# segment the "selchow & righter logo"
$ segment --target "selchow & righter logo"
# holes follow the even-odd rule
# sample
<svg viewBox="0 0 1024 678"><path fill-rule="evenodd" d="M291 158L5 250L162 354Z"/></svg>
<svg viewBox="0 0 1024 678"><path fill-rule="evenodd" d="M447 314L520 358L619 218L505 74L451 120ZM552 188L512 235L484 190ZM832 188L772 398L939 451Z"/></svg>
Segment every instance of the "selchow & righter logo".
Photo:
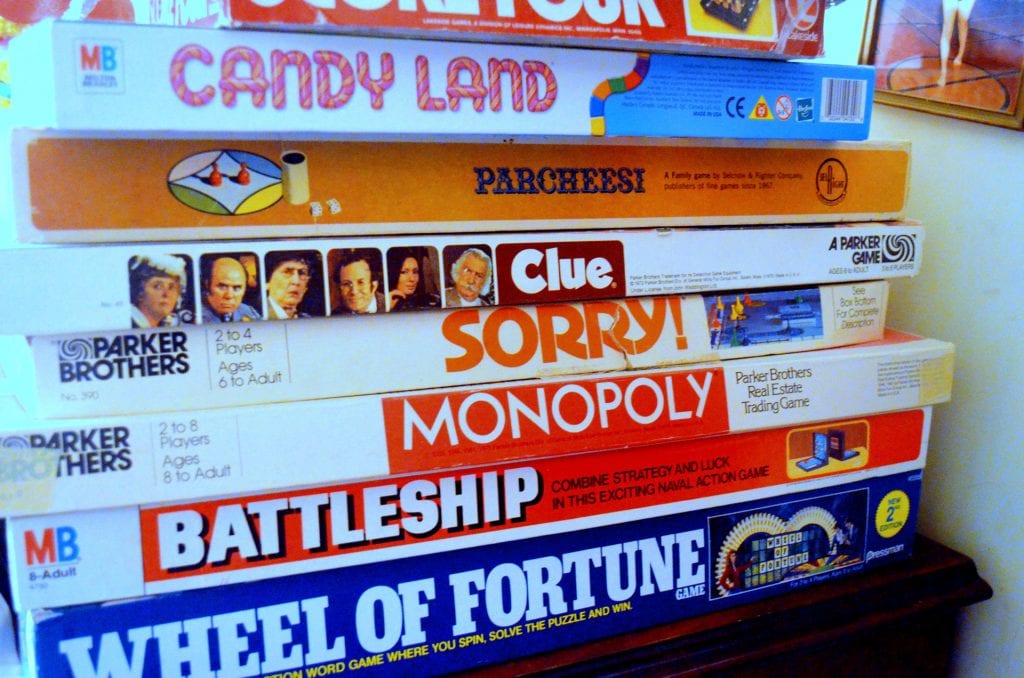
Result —
<svg viewBox="0 0 1024 678"><path fill-rule="evenodd" d="M187 343L187 335L182 331L130 334L61 340L57 343L61 382L104 381L115 379L131 379L187 373L189 369Z"/></svg>

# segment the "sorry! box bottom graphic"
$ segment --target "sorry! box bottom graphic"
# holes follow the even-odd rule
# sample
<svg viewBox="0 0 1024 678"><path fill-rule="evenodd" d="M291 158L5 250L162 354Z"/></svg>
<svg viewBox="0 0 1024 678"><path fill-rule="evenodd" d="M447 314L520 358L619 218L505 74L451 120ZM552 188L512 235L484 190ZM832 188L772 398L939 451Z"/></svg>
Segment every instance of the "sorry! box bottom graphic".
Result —
<svg viewBox="0 0 1024 678"><path fill-rule="evenodd" d="M921 472L917 470L837 486L690 512L464 549L456 555L441 553L345 568L343 578L333 571L99 604L31 611L21 618L22 660L32 676L136 676L189 674L230 676L323 675L361 669L429 675L487 665L697 615L843 577L910 557L920 496Z"/></svg>

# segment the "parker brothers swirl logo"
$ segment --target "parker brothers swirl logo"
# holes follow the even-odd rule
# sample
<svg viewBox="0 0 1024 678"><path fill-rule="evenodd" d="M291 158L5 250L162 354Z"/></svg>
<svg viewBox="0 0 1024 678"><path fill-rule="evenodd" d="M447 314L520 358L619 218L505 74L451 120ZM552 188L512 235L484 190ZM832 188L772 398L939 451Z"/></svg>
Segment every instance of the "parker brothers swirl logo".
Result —
<svg viewBox="0 0 1024 678"><path fill-rule="evenodd" d="M916 257L916 242L914 236L907 234L899 234L886 236L883 242L883 263L893 263L914 261Z"/></svg>
<svg viewBox="0 0 1024 678"><path fill-rule="evenodd" d="M0 438L0 504L5 501L2 491L17 485L51 479L58 475L57 457L40 448L30 435L12 435Z"/></svg>
<svg viewBox="0 0 1024 678"><path fill-rule="evenodd" d="M5 452L0 461L0 481L13 482L24 482L48 478L95 474L128 470L132 466L130 430L123 426L106 426L89 429L74 428L36 432L0 438L0 448Z"/></svg>
<svg viewBox="0 0 1024 678"><path fill-rule="evenodd" d="M188 373L189 369L187 343L187 335L180 331L171 331L60 340L56 343L61 382L105 381L113 379L128 379Z"/></svg>
<svg viewBox="0 0 1024 678"><path fill-rule="evenodd" d="M88 360L94 357L91 344L87 339L73 339L69 340L61 341L59 345L59 359L62 361L71 361Z"/></svg>
<svg viewBox="0 0 1024 678"><path fill-rule="evenodd" d="M850 260L854 265L883 264L900 265L901 269L911 267L916 257L916 240L913 234L892 234L884 236L876 235L847 235L837 236L832 238L828 251L849 252Z"/></svg>

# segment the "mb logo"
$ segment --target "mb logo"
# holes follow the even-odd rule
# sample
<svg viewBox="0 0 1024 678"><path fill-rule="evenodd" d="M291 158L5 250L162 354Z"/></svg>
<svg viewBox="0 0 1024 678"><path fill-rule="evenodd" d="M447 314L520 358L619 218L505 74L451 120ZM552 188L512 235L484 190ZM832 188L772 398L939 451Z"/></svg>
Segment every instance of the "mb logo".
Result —
<svg viewBox="0 0 1024 678"><path fill-rule="evenodd" d="M111 72L116 70L118 65L117 49L111 45L86 45L84 44L80 46L80 66L83 71Z"/></svg>
<svg viewBox="0 0 1024 678"><path fill-rule="evenodd" d="M74 528L66 526L45 528L40 534L29 529L24 533L26 565L30 566L35 565L50 565L71 563L78 560L80 551L77 541L77 533Z"/></svg>
<svg viewBox="0 0 1024 678"><path fill-rule="evenodd" d="M124 89L124 55L121 43L117 41L104 42L78 41L76 45L77 53L77 87L80 92L121 93Z"/></svg>

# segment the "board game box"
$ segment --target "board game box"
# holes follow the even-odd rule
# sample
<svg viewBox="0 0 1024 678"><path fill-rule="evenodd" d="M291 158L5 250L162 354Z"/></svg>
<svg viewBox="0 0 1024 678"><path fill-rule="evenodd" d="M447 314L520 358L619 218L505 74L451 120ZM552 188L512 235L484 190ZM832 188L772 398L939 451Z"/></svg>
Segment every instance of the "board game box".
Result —
<svg viewBox="0 0 1024 678"><path fill-rule="evenodd" d="M668 52L777 58L811 58L822 55L824 6L820 1L754 0L730 4L717 0L689 0L681 4L654 0L618 2L605 8L585 4L561 8L555 3L522 3L517 7L508 2L501 10L476 3L390 7L371 8L342 2L330 5L322 0L169 0L147 3L142 0L92 0L88 2L52 2L48 0L6 0L0 4L0 108L9 106L11 97L7 46L10 40L30 26L46 19L108 21L179 26L251 28L352 33L492 42L526 42ZM520 19L503 18L511 12Z"/></svg>
<svg viewBox="0 0 1024 678"><path fill-rule="evenodd" d="M811 58L823 55L823 25L825 4L819 0L797 2L790 0L750 0L729 3L716 0L689 0L677 3L660 0L616 0L602 5L578 2L560 3L547 0L519 0L493 4L470 2L420 5L400 2L368 3L323 0L186 0L175 3L177 12L153 11L138 23L184 23L185 19L206 25L394 35L441 39L466 39L492 42L547 43L620 49L650 49L656 51L789 58Z"/></svg>
<svg viewBox="0 0 1024 678"><path fill-rule="evenodd" d="M724 434L809 425L828 420L851 419L948 402L952 390L954 351L950 343L889 331L884 341L842 348L668 368L511 382L482 387L438 389L215 410L193 409L177 413L62 420L31 420L10 396L1 398L0 517L201 499L207 497L512 462L559 455L685 441ZM793 467L797 477L830 472L841 467L828 461L810 469ZM819 449L806 443L799 463L806 465Z"/></svg>
<svg viewBox="0 0 1024 678"><path fill-rule="evenodd" d="M824 54L823 29L825 4L819 0L796 2L792 0L749 0L726 2L719 0L686 0L682 2L618 0L603 4L576 2L564 3L542 0L495 3L466 2L457 7L450 3L442 9L387 3L372 10L336 0L316 3L299 0L224 0L229 23L235 25L289 27L317 30L370 31L447 39L465 37L479 40L550 43L620 49L642 48L657 51L790 58L813 58Z"/></svg>
<svg viewBox="0 0 1024 678"><path fill-rule="evenodd" d="M18 124L71 129L321 132L472 134L620 135L835 140L868 138L875 73L871 67L807 62L514 44L403 39L321 33L190 28L47 20L26 29L10 43L11 87L23 95L13 98L11 110Z"/></svg>
<svg viewBox="0 0 1024 678"><path fill-rule="evenodd" d="M254 136L102 133L15 129L12 137L13 237L28 242L102 242L516 231L551 231L686 226L815 223L891 220L902 217L909 181L910 145L903 142L743 142L721 139L605 139L534 137L368 137L364 135Z"/></svg>
<svg viewBox="0 0 1024 678"><path fill-rule="evenodd" d="M549 43L617 49L651 49L655 51L788 58L812 58L822 55L824 4L818 0L799 3L785 0L748 1L731 4L709 0L691 0L680 4L656 0L617 0L602 6L578 2L565 4L540 0L509 2L493 5L477 2L412 4L407 2L362 3L333 0L165 0L161 2L102 0L75 3L40 0L7 0L0 7L0 18L8 25L0 37L15 35L28 26L50 17L66 20L119 21L142 24L313 31L498 42Z"/></svg>
<svg viewBox="0 0 1024 678"><path fill-rule="evenodd" d="M828 586L830 581L905 559L911 555L920 498L921 471L916 470L807 491L605 525L589 525L586 518L565 526L565 531L460 549L457 558L443 552L259 581L96 604L31 610L21 616L23 661L41 675L98 675L120 665L137 674L181 672L186 662L193 673L323 674L358 669L431 675L482 666L703 614L811 585Z"/></svg>
<svg viewBox="0 0 1024 678"><path fill-rule="evenodd" d="M558 532L585 519L615 523L639 510L646 515L661 515L737 501L759 495L800 491L913 468L925 462L931 410L916 410L659 445L648 445L449 471L381 478L372 481L268 492L179 504L141 506L8 518L5 524L14 610L97 602L406 558L423 553L513 540L519 535ZM844 435L845 445L813 470L804 470L800 462L816 458L818 437Z"/></svg>
<svg viewBox="0 0 1024 678"><path fill-rule="evenodd" d="M243 322L252 307L240 302L242 283L226 278L214 311L230 310L227 322L169 328L5 339L0 359L12 388L32 415L47 418L168 411L300 400L565 375L688 364L704 361L813 350L876 340L883 337L889 287L885 281L555 304L462 307L445 313L376 314L371 318L312 318L304 322ZM345 292L353 306L383 304L362 274L357 274Z"/></svg>
<svg viewBox="0 0 1024 678"><path fill-rule="evenodd" d="M366 252L374 281L386 302L381 312L399 313L456 308L450 290L455 290L467 256L474 256L487 265L490 287L484 298L496 306L619 298L895 278L918 274L926 235L923 226L906 222L866 223L713 228L678 228L489 234L290 239L89 245L0 244L0 269L4 270L7 293L0 296L0 334L41 335L209 323L203 312L213 295L212 274L226 256L242 264L250 307L263 300L257 320L297 320L335 315L347 308L340 284L345 260L353 250ZM57 294L40 279L56 274L77 281ZM766 257L764 252L780 252L786 256Z"/></svg>

